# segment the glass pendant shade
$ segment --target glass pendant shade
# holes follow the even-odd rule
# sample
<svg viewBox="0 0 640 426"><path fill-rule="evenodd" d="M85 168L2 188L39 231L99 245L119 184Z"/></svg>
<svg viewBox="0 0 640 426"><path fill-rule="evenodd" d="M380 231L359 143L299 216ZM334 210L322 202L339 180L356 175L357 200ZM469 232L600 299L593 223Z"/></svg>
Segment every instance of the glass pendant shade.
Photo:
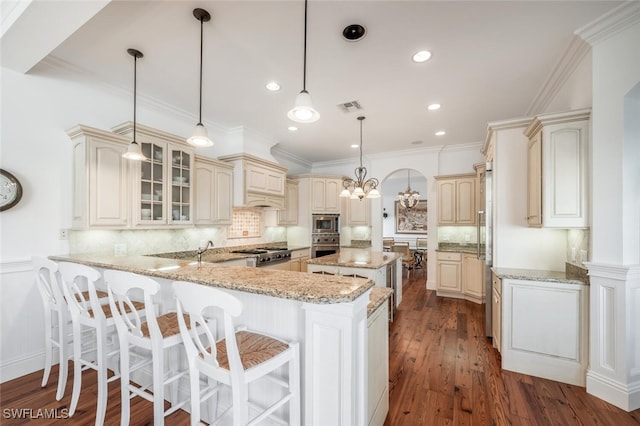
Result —
<svg viewBox="0 0 640 426"><path fill-rule="evenodd" d="M198 123L195 128L191 137L187 139L188 143L196 147L207 147L215 145L208 136L208 132L202 123Z"/></svg>
<svg viewBox="0 0 640 426"><path fill-rule="evenodd" d="M303 90L297 95L294 108L289 111L288 114L289 119L301 123L309 123L317 121L320 117L320 114L313 108L312 103L311 97L306 90Z"/></svg>
<svg viewBox="0 0 640 426"><path fill-rule="evenodd" d="M144 155L142 154L140 145L137 142L133 141L129 144L127 151L122 155L125 158L129 160L141 160L145 159Z"/></svg>

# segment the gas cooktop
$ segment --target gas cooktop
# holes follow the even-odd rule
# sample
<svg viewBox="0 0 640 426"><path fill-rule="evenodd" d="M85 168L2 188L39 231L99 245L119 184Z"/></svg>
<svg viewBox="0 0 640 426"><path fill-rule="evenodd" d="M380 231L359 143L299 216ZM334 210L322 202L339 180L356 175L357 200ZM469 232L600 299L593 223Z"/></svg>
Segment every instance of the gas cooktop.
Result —
<svg viewBox="0 0 640 426"><path fill-rule="evenodd" d="M258 247L260 248L248 249L244 249L232 251L232 253L247 254L255 255L255 266L264 266L278 262L288 261L291 257L291 250L286 248L270 247Z"/></svg>

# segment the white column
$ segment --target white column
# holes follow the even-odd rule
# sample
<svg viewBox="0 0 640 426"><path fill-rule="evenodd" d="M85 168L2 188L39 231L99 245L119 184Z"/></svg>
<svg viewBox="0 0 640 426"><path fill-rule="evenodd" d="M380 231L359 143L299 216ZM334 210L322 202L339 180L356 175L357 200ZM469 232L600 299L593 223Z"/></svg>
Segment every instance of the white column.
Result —
<svg viewBox="0 0 640 426"><path fill-rule="evenodd" d="M628 411L640 408L640 184L637 179L640 168L640 129L636 121L640 113L640 58L637 53L640 36L640 2L626 2L618 8L575 32L592 46L593 80L591 194L591 262L587 262L590 278L590 364L587 374L587 392Z"/></svg>
<svg viewBox="0 0 640 426"><path fill-rule="evenodd" d="M351 303L333 304L328 305L304 303L302 308L305 312L304 371L304 425L358 426L367 425L367 308L370 290Z"/></svg>

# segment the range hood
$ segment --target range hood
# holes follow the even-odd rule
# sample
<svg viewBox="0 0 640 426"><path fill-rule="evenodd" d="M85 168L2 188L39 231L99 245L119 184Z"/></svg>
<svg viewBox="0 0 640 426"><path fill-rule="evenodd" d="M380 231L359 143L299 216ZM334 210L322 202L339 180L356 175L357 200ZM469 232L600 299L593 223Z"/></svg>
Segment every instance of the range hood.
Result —
<svg viewBox="0 0 640 426"><path fill-rule="evenodd" d="M224 156L217 159L234 164L234 207L253 207L274 208L280 210L285 209L285 186L287 169L276 163L244 153Z"/></svg>

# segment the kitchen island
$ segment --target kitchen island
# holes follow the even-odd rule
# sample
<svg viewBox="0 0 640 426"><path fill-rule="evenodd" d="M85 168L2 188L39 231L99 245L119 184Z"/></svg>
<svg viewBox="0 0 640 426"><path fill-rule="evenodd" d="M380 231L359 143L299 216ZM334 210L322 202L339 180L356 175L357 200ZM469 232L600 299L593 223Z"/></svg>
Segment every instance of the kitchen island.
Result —
<svg viewBox="0 0 640 426"><path fill-rule="evenodd" d="M86 255L50 256L53 261L69 261L103 269L117 269L154 277L160 284L161 289L157 299L161 313L176 309L171 287L171 281L181 280L223 288L243 302L243 312L236 324L301 343L302 423L310 425L369 425L368 400L368 311L373 284L370 279L312 274L236 266L226 266L213 263L147 256L111 257ZM372 304L384 308L388 293L376 291ZM388 338L385 327L380 334L375 337L384 341ZM268 395L273 390L266 385L258 394Z"/></svg>
<svg viewBox="0 0 640 426"><path fill-rule="evenodd" d="M377 287L385 287L393 289L393 306L397 307L402 299L402 258L400 253L375 251L368 248L346 248L342 247L339 253L329 255L311 259L307 263L308 272L320 275L338 275L367 278L372 280Z"/></svg>

